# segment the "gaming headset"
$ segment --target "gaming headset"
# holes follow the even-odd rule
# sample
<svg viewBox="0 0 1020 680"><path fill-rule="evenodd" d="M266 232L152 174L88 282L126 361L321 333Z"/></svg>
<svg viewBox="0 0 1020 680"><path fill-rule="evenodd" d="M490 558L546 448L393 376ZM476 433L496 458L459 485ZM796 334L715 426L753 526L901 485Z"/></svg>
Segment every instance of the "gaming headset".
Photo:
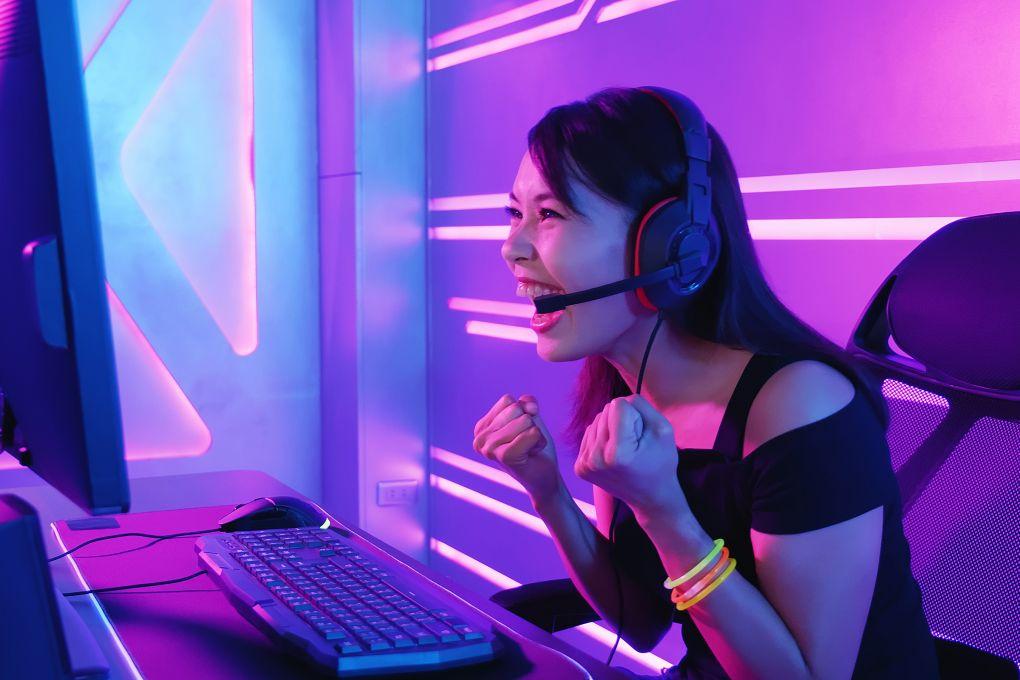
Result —
<svg viewBox="0 0 1020 680"><path fill-rule="evenodd" d="M684 195L669 197L652 206L639 220L634 239L632 276L616 282L572 293L538 296L534 301L537 313L547 313L561 310L569 306L634 290L642 305L653 311L661 311L678 306L685 298L701 288L714 270L719 258L721 239L718 228L711 220L711 184L708 168L711 150L706 121L697 106L682 94L663 88L649 86L637 89L656 98L670 113L681 132L686 159L685 188Z"/></svg>

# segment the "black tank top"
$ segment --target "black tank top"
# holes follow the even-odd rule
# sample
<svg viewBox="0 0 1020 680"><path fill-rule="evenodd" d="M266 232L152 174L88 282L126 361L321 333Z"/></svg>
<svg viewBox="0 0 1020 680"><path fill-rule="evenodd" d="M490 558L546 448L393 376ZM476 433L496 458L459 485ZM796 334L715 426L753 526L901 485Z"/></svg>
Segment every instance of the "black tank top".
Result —
<svg viewBox="0 0 1020 680"><path fill-rule="evenodd" d="M772 534L791 534L810 531L851 519L879 506L885 507L880 557L874 592L852 678L928 679L938 677L934 645L922 607L920 590L910 571L909 547L903 535L901 502L881 421L859 387L849 404L825 418L776 436L742 458L744 429L749 409L760 388L776 371L797 359L756 353L745 368L728 403L713 449L678 448L678 477L693 514L710 538L723 538L737 564L737 570L753 585L758 585L749 529ZM668 604L670 594L661 585L666 576L654 546L629 512L616 530L618 564L632 577L657 586ZM728 678L687 612L674 612L675 620L680 621L687 652L671 676L698 680Z"/></svg>

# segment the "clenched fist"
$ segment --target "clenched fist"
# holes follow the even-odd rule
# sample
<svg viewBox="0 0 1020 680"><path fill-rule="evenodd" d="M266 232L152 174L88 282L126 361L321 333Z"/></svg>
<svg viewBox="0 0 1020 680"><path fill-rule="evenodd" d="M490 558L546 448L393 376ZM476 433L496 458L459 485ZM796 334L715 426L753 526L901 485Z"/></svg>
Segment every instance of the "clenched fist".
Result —
<svg viewBox="0 0 1020 680"><path fill-rule="evenodd" d="M475 425L473 446L477 452L498 463L525 488L533 500L547 498L557 491L562 484L553 441L539 414L539 404L532 395L522 395L519 400L505 393Z"/></svg>
<svg viewBox="0 0 1020 680"><path fill-rule="evenodd" d="M587 428L581 442L574 468L577 475L624 502L638 513L671 513L690 512L677 477L677 454L672 424L640 395L631 395L610 401Z"/></svg>

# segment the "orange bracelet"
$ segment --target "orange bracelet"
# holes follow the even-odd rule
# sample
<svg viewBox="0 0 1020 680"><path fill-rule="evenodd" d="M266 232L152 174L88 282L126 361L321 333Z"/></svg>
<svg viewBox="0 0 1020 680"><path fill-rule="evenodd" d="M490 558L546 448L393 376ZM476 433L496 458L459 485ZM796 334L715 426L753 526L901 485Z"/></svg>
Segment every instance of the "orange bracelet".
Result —
<svg viewBox="0 0 1020 680"><path fill-rule="evenodd" d="M679 588L674 588L671 595L671 601L677 605L694 598L726 568L729 556L728 546L723 548L718 561L708 573L684 592L680 593L677 592Z"/></svg>

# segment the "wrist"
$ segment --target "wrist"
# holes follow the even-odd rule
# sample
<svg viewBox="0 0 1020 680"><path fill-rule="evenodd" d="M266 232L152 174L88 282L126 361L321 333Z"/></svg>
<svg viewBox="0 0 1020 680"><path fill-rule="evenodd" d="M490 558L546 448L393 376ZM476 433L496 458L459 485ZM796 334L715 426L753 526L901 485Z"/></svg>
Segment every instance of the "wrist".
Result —
<svg viewBox="0 0 1020 680"><path fill-rule="evenodd" d="M556 484L551 488L540 491L529 491L529 496L536 512L539 516L543 516L553 508L567 500L570 495L562 478L558 478Z"/></svg>
<svg viewBox="0 0 1020 680"><path fill-rule="evenodd" d="M688 561L695 563L712 549L713 541L689 511L651 511L644 509L640 511L635 510L635 519L659 550L664 562L682 563ZM665 553L670 553L670 559L666 560Z"/></svg>

